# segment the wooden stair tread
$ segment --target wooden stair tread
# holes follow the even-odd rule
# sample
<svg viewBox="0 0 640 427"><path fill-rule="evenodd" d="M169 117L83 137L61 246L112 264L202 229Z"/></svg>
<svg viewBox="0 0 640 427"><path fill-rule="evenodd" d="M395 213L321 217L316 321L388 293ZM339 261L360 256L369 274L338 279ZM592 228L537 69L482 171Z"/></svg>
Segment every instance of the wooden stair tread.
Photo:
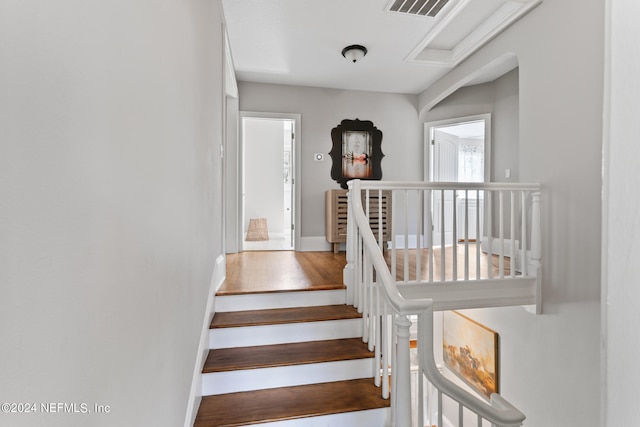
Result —
<svg viewBox="0 0 640 427"><path fill-rule="evenodd" d="M362 318L354 307L346 305L331 305L329 306L298 307L292 308L225 312L216 313L210 325L210 328L222 328L267 325L335 320Z"/></svg>
<svg viewBox="0 0 640 427"><path fill-rule="evenodd" d="M381 389L375 386L372 378L290 387L208 396L203 396L194 427L226 427L247 425L256 423L267 422L356 411L389 407L389 401L381 398Z"/></svg>
<svg viewBox="0 0 640 427"><path fill-rule="evenodd" d="M342 290L346 289L346 285L337 283L339 284L325 284L315 285L312 287L305 288L295 287L284 287L277 289L261 289L247 290L243 289L237 290L233 289L229 290L220 290L216 292L216 296L225 296L248 295L271 294L276 293L302 292L325 291Z"/></svg>
<svg viewBox="0 0 640 427"><path fill-rule="evenodd" d="M366 344L359 338L342 339L281 344L261 346L216 349L210 350L202 372L204 373L223 372L246 369L253 369L338 361L370 358L374 357L374 353L369 351Z"/></svg>

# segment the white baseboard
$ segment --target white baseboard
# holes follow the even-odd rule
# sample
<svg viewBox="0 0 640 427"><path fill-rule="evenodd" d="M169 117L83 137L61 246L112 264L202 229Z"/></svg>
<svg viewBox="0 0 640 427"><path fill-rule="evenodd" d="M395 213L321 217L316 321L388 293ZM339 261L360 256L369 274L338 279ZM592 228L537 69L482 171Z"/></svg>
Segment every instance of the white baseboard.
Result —
<svg viewBox="0 0 640 427"><path fill-rule="evenodd" d="M301 237L299 246L297 250L303 252L312 251L332 251L332 245L325 240L327 239L323 236L313 236L311 237Z"/></svg>
<svg viewBox="0 0 640 427"><path fill-rule="evenodd" d="M193 374L184 427L193 427L202 398L202 369L209 351L209 327L214 314L215 306L215 294L223 283L226 277L226 257L222 253L216 260L210 284L198 348Z"/></svg>
<svg viewBox="0 0 640 427"><path fill-rule="evenodd" d="M418 244L418 235L408 235L405 240L405 235L395 235L394 243L396 248L399 249L401 248L404 249L406 244L407 249L414 249L418 247L417 242ZM391 248L391 242L388 243L388 248ZM423 240L421 237L420 241L421 245ZM420 246L423 247L425 246Z"/></svg>
<svg viewBox="0 0 640 427"><path fill-rule="evenodd" d="M491 239L491 254L499 254L500 250L500 239L496 237ZM511 239L504 239L504 256L511 257L514 252L511 247ZM484 236L481 241L481 248L483 252L487 253L489 249L489 238L486 236ZM515 249L519 249L519 240L515 240L514 243Z"/></svg>

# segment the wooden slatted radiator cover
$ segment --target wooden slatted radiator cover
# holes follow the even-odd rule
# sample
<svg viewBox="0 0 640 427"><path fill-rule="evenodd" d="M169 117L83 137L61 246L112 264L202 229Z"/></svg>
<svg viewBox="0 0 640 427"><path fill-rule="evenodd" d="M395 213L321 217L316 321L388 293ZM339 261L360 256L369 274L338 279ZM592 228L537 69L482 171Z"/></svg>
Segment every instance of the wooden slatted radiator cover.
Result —
<svg viewBox="0 0 640 427"><path fill-rule="evenodd" d="M326 240L333 245L333 249L336 254L339 250L339 244L346 242L347 234L347 223L348 201L347 194L348 190L339 189L327 190L325 196L325 230ZM387 242L391 240L390 228L391 222L391 191L383 190L381 200L376 192L371 192L369 199L369 205L370 225L376 239L378 238L380 227L382 227L383 237L383 241ZM365 197L363 192L363 206L365 202Z"/></svg>

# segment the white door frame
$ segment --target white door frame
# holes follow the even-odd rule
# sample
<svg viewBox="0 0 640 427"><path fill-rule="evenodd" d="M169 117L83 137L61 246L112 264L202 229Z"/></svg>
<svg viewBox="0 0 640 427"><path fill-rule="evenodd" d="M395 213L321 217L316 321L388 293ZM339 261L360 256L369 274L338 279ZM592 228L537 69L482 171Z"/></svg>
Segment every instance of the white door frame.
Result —
<svg viewBox="0 0 640 427"><path fill-rule="evenodd" d="M275 113L244 111L240 111L239 118L239 156L241 160L244 156L242 140L244 139L242 122L244 118L255 118L293 120L294 124L294 140L292 144L293 154L293 175L294 213L294 250L298 250L300 245L301 215L301 197L300 193L301 183L300 177L301 151L301 114L285 113ZM238 174L240 183L239 188L237 214L239 218L243 215L244 209L244 198L243 194L244 182L243 183L244 172L242 162L239 163ZM243 227L241 226L238 231L238 247L242 249L242 244L244 237ZM243 219L241 219L239 224L243 224Z"/></svg>
<svg viewBox="0 0 640 427"><path fill-rule="evenodd" d="M491 148L492 144L491 123L491 113L487 113L477 115L454 118L437 121L427 122L424 125L424 153L423 180L426 182L432 182L431 138L431 129L435 128L448 126L470 122L484 120L484 182L490 182L491 172ZM425 198L425 204L424 209L432 210L433 206L427 206L429 202ZM426 244L431 246L431 242L427 242L425 237ZM435 214L431 214L433 219ZM455 207L455 200L453 202Z"/></svg>
<svg viewBox="0 0 640 427"><path fill-rule="evenodd" d="M431 182L431 167L430 148L431 140L430 136L432 127L439 127L452 125L456 124L481 120L485 120L484 167L484 178L485 182L490 182L491 172L491 148L492 144L491 123L491 113L486 113L477 115L461 117L429 122L424 123L424 159L423 172L424 170L423 180L427 182Z"/></svg>

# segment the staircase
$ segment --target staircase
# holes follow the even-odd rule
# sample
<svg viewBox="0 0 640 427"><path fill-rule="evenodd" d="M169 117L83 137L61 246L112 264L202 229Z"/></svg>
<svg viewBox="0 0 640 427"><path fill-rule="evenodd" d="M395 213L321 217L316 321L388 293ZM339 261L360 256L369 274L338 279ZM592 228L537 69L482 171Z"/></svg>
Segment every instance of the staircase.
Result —
<svg viewBox="0 0 640 427"><path fill-rule="evenodd" d="M373 355L362 341L362 318L354 308L344 304L346 298L344 289L328 290L259 293L236 295L217 295L215 301L216 313L210 327L210 350L202 374L202 399L194 427L247 426L251 425L289 427L354 426L383 427L388 417L389 401L381 398L381 391L373 384L374 364Z"/></svg>

